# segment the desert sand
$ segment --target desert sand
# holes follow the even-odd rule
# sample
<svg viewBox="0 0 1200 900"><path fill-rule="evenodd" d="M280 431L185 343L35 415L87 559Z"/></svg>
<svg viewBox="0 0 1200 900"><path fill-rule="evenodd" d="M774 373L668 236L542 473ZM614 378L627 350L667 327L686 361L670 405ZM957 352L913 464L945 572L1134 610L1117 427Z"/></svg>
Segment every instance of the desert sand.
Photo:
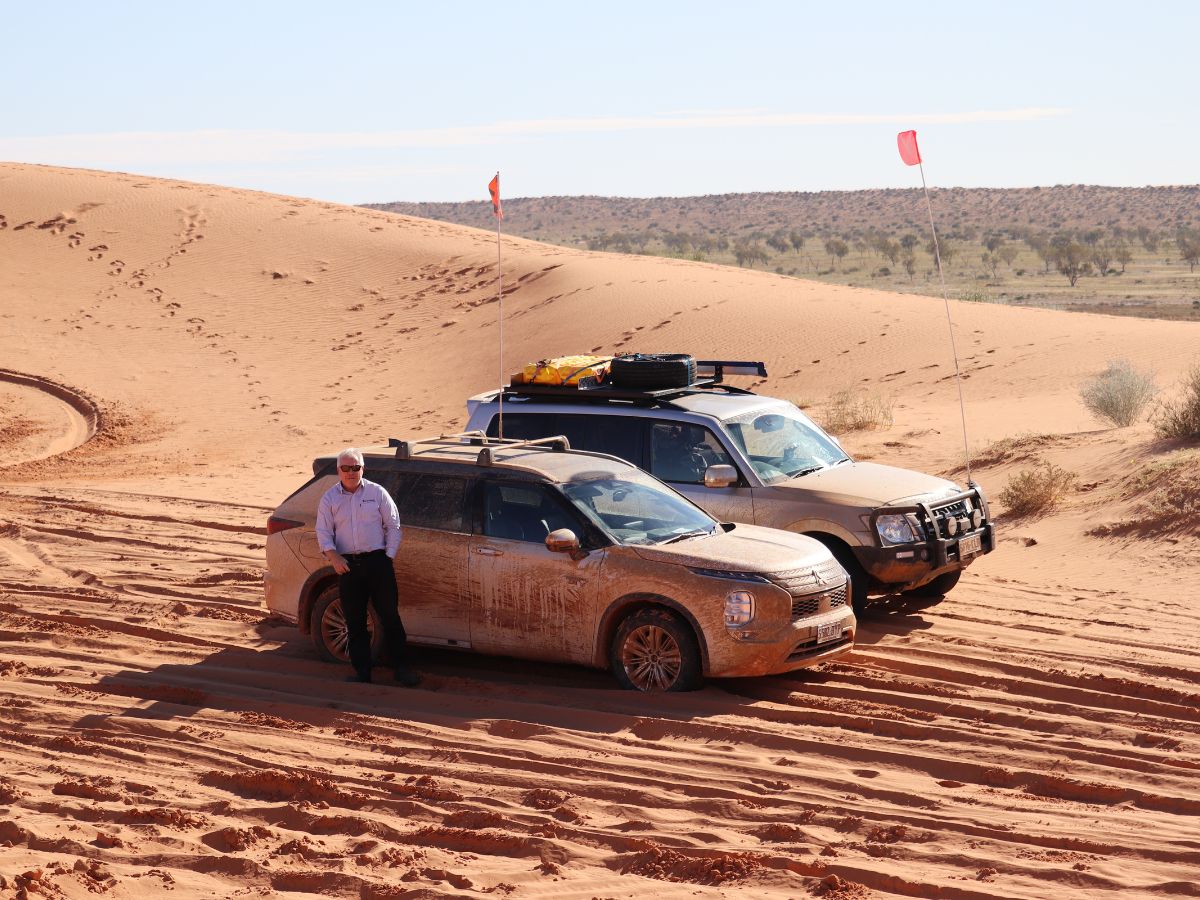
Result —
<svg viewBox="0 0 1200 900"><path fill-rule="evenodd" d="M314 893L363 898L517 897L1152 898L1200 895L1200 625L1200 524L1147 513L1128 476L1184 450L1156 440L1150 426L1102 427L1079 403L1078 385L1118 356L1155 369L1166 390L1200 355L1196 326L952 302L974 475L994 499L1009 477L1039 456L1078 473L1079 486L1054 513L1020 520L1000 512L1000 542L941 603L886 599L864 618L852 656L793 676L712 682L694 695L626 694L603 672L433 651L420 651L421 688L345 684L296 629L267 615L260 592L266 517L326 451L461 428L466 399L532 359L592 351L692 352L701 358L764 359L770 377L752 386L819 411L834 391L860 386L896 399L893 427L845 437L855 455L963 478L958 395L942 301L845 288L690 262L599 254L503 239L505 360L498 359L494 233L310 200L120 174L1 164L0 177L0 896L200 898Z"/></svg>

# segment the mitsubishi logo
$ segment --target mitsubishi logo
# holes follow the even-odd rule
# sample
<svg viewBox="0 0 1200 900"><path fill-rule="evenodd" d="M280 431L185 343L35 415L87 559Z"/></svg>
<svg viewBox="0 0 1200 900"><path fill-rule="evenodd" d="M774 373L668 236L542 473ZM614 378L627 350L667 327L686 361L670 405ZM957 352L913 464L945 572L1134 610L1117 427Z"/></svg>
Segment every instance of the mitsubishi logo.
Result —
<svg viewBox="0 0 1200 900"><path fill-rule="evenodd" d="M828 583L819 570L815 567L810 571L817 585L824 586Z"/></svg>

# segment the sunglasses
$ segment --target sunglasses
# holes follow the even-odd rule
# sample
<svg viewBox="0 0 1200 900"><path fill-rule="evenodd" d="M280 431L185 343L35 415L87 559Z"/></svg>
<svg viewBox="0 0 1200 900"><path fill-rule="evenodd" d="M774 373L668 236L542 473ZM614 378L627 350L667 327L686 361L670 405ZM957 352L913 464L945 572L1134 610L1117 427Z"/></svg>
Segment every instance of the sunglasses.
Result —
<svg viewBox="0 0 1200 900"><path fill-rule="evenodd" d="M341 472L357 472L362 469L362 465L340 465L339 468Z"/></svg>

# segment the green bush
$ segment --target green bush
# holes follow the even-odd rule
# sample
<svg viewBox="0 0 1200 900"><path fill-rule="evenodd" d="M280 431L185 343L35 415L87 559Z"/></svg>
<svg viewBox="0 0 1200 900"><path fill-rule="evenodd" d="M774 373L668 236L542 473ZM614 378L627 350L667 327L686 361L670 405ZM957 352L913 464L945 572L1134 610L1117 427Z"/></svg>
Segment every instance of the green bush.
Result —
<svg viewBox="0 0 1200 900"><path fill-rule="evenodd" d="M1129 360L1109 360L1106 370L1080 387L1080 397L1085 406L1095 417L1119 427L1129 426L1139 419L1157 392L1153 373L1137 371Z"/></svg>
<svg viewBox="0 0 1200 900"><path fill-rule="evenodd" d="M1181 394L1178 398L1161 402L1153 419L1154 429L1160 438L1170 439L1195 440L1200 439L1200 363L1194 365L1182 381Z"/></svg>
<svg viewBox="0 0 1200 900"><path fill-rule="evenodd" d="M1023 470L1011 478L998 495L998 499L1013 516L1024 516L1052 509L1074 486L1077 475L1042 459L1032 468Z"/></svg>

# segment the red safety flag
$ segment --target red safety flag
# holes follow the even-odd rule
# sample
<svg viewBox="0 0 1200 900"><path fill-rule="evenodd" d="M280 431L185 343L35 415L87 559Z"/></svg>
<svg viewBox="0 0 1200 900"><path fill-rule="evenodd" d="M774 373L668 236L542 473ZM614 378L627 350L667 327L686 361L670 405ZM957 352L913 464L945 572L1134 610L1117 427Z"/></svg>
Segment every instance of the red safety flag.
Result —
<svg viewBox="0 0 1200 900"><path fill-rule="evenodd" d="M491 197L495 217L498 219L503 219L503 214L500 195L499 178L499 171L489 183L488 187Z"/></svg>
<svg viewBox="0 0 1200 900"><path fill-rule="evenodd" d="M917 142L917 134L915 129L898 133L897 142L900 155L904 163L909 166L919 165L922 161Z"/></svg>

